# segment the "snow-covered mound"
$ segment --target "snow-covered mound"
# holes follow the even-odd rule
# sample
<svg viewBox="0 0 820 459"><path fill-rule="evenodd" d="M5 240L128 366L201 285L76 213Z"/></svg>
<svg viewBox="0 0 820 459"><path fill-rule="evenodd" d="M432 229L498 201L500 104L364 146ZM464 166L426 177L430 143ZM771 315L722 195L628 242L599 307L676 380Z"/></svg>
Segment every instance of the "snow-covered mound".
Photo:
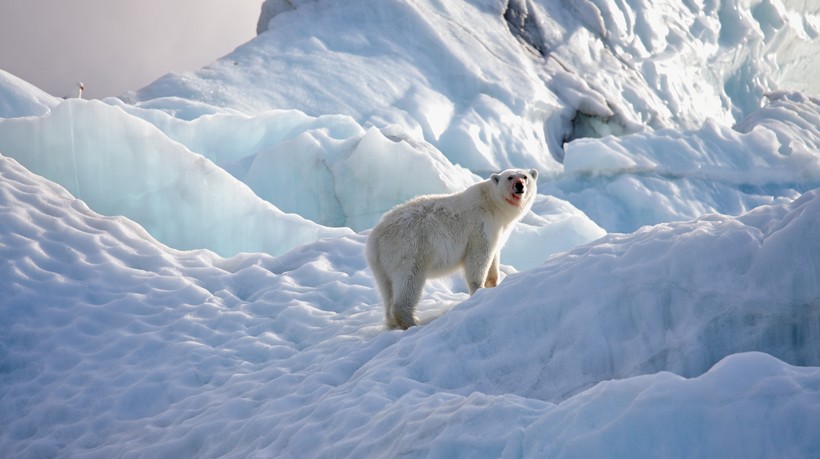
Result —
<svg viewBox="0 0 820 459"><path fill-rule="evenodd" d="M51 108L58 103L58 99L50 95L31 84L1 69L0 70L0 118L6 118L26 116L41 116L47 114Z"/></svg>
<svg viewBox="0 0 820 459"><path fill-rule="evenodd" d="M817 39L820 34L820 7L798 2L619 2L600 0L578 2L475 0L460 2L401 1L269 1L264 5L256 39L202 70L169 75L128 97L151 107L179 106L180 99L253 112L276 108L295 108L312 115L334 113L350 115L363 125L398 124L439 148L451 161L480 172L525 165L548 171L556 168L565 139L667 127L696 129L709 117L729 125L758 108L766 91L782 88L818 90L812 72L818 66Z"/></svg>
<svg viewBox="0 0 820 459"><path fill-rule="evenodd" d="M553 257L542 266L507 278L498 288L484 290L420 332L396 345L402 359L386 356L384 374L421 377L442 387L486 393L514 393L528 397L556 401L603 380L664 371L695 377L729 354L760 350L797 365L820 365L820 231L820 188L784 205L763 206L739 218L712 215L689 221L647 227L628 235L611 234L589 245Z"/></svg>
<svg viewBox="0 0 820 459"><path fill-rule="evenodd" d="M643 225L693 218L711 212L736 215L762 204L791 200L802 192L820 186L820 100L798 93L775 93L768 96L768 104L731 128L709 121L695 131L664 130L600 139L580 139L567 145L564 163L565 175L551 184L546 190L571 202L609 231L631 232Z"/></svg>
<svg viewBox="0 0 820 459"><path fill-rule="evenodd" d="M362 252L364 236L351 236L310 244L281 257L250 253L225 260L207 251L181 252L164 247L128 219L99 216L58 186L32 174L10 158L0 157L0 286L0 426L0 450L13 457L220 456L373 456L570 457L647 455L749 457L781 454L809 458L820 442L812 427L820 421L820 354L820 288L816 282L820 268L814 261L820 242L815 228L820 212L820 191L809 192L792 204L765 207L737 219L717 216L609 238L552 259L539 269L516 275L410 333L383 331L377 297ZM442 281L428 284L421 312L428 322L466 297ZM661 371L670 369L695 377L691 379ZM760 353L726 354L758 349L780 357ZM710 257L718 245L726 258Z"/></svg>

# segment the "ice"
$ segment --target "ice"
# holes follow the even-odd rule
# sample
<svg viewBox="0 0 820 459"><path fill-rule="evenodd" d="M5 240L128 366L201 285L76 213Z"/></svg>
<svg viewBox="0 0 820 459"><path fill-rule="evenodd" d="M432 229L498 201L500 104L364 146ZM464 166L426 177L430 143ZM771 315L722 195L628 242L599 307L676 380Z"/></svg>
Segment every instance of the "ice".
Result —
<svg viewBox="0 0 820 459"><path fill-rule="evenodd" d="M58 100L31 84L7 72L0 69L0 118L11 118L29 116L42 116L49 112L50 108L57 104Z"/></svg>
<svg viewBox="0 0 820 459"><path fill-rule="evenodd" d="M779 171L766 183L723 183L725 172L652 168L648 176L640 176L657 148L670 148L691 165L698 165L714 141L728 146L732 156L771 155L772 143L759 146L732 133L732 124L743 125L774 103L766 98L785 88L812 90L811 64L816 61L818 8L798 2L765 2L749 6L735 2L677 5L598 1L568 4L549 2L466 2L447 4L381 2L376 8L364 1L330 4L269 1L264 4L259 37L209 67L195 72L171 74L129 96L138 106L185 112L188 103L216 110L264 111L270 108L295 108L309 115L344 114L363 127L395 128L438 149L449 161L482 176L508 166L539 168L544 179L557 179L557 184L544 190L572 203L608 231L631 231L643 225L696 217L710 211L736 215L758 205L789 199L819 184L810 174L792 183ZM605 150L589 139L634 133L623 146L639 150L620 153L620 140L608 139ZM606 174L607 163L616 172L592 182L573 174ZM801 113L814 112L803 123L816 116L817 104L807 99ZM797 155L811 168L815 153L810 149ZM738 151L752 143L754 154ZM726 132L705 132L704 124ZM563 163L567 152L575 152L567 165ZM318 222L339 225L339 218ZM353 225L357 230L369 225L364 221ZM769 160L770 170L782 167ZM670 137L662 129L675 129Z"/></svg>
<svg viewBox="0 0 820 459"><path fill-rule="evenodd" d="M340 228L326 228L294 214L286 214L257 196L246 186L202 156L193 154L182 145L171 140L154 126L102 102L74 99L61 103L45 116L0 120L0 151L16 158L29 169L65 186L76 196L98 211L111 215L123 215L139 223L160 241L179 249L207 248L223 255L231 255L241 252L265 252L279 255L299 245L325 237L339 236L350 232Z"/></svg>
<svg viewBox="0 0 820 459"><path fill-rule="evenodd" d="M698 130L682 131L669 129L600 139L580 139L567 145L564 163L566 175L555 182L550 192L569 201L609 231L630 232L644 225L692 218L711 212L735 215L765 203L792 199L801 192L820 186L820 104L817 99L794 93L774 93L766 106L730 128L709 120Z"/></svg>
<svg viewBox="0 0 820 459"><path fill-rule="evenodd" d="M20 457L815 457L820 449L820 166L820 105L816 77L820 6L800 0L697 2L473 0L463 2L267 0L261 9L258 37L213 64L194 72L171 74L118 100L58 100L11 75L0 71L0 456ZM419 325L404 332L384 329L382 307L363 253L369 230L389 207L419 194L456 192L507 166L539 169L539 195L504 247L501 284L471 296L459 275L427 281L418 309Z"/></svg>
<svg viewBox="0 0 820 459"><path fill-rule="evenodd" d="M396 204L420 194L455 192L481 179L462 167L454 166L435 148L395 128L391 129L364 128L349 117L340 115L310 116L295 110L268 111L257 115L213 114L190 121L183 121L153 110L140 110L118 103L123 109L156 125L170 138L187 146L191 151L202 154L246 184L259 196L287 212L293 212L325 226L347 226L359 231L373 227L380 216Z"/></svg>
<svg viewBox="0 0 820 459"><path fill-rule="evenodd" d="M365 129L346 115L311 117L294 110L271 111L250 116L233 113L210 114L188 122L153 109L137 109L112 100L106 102L75 100L61 101L46 116L0 120L0 151L19 160L30 169L64 186L96 210L109 215L124 215L143 225L153 236L176 249L210 249L226 257L242 252L263 252L278 255L307 242L369 228L391 207L420 194L457 192L483 178L449 162L435 147L395 127ZM600 237L605 232L566 202L552 199L552 206L537 207L543 215L532 215L527 226L517 231L504 263L524 269L539 264L551 254ZM554 215L557 205L562 215Z"/></svg>
<svg viewBox="0 0 820 459"><path fill-rule="evenodd" d="M276 108L295 108L309 114L347 114L363 125L400 124L406 131L420 133L454 162L481 173L514 165L553 170L564 140L573 138L572 118L601 114L600 108L590 113L578 100L605 102L607 122L626 132L665 127L697 129L708 117L729 125L759 108L764 94L774 89L815 90L812 68L817 65L818 7L798 2L764 2L751 9L737 2L694 4L657 4L599 1L563 3L533 1L429 3L425 1L378 3L363 1L339 3L266 1L256 39L203 70L169 75L131 95L129 99L155 107L188 101L253 112ZM563 86L567 78L585 81L581 100L577 85ZM565 109L565 115L553 116L556 109ZM769 13L776 10L781 20Z"/></svg>

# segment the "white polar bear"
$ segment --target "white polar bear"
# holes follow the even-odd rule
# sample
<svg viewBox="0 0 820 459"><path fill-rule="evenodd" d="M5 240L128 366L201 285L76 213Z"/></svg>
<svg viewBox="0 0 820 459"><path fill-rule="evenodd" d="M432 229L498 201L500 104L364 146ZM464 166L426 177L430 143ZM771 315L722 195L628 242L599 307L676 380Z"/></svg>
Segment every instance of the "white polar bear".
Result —
<svg viewBox="0 0 820 459"><path fill-rule="evenodd" d="M471 296L480 287L493 287L497 285L500 252L514 224L528 212L536 195L537 171L512 169L501 172L460 192L448 195L431 195L416 197L386 213L372 231L367 241L366 250L367 260L376 280L385 306L387 327L405 329L416 324L414 310L420 299L426 279L447 274L462 266Z"/></svg>

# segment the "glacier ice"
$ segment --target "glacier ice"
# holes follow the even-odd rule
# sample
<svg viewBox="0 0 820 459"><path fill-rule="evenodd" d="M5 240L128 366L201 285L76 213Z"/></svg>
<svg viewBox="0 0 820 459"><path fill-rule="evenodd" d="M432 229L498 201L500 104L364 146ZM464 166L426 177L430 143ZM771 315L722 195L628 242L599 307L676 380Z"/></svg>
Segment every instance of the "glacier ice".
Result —
<svg viewBox="0 0 820 459"><path fill-rule="evenodd" d="M801 192L820 186L820 132L817 127L820 119L820 104L817 99L796 93L774 93L767 105L730 129L710 120L697 130L683 131L668 129L601 139L581 139L567 145L564 163L566 175L553 183L552 193L571 202L608 231L631 232L642 225L693 218L711 212L736 215L762 204L793 199Z"/></svg>
<svg viewBox="0 0 820 459"><path fill-rule="evenodd" d="M346 115L311 117L297 111L271 111L255 115L228 113L212 114L185 122L158 110L130 107L114 100L105 102L77 100L62 101L44 116L0 119L0 151L63 186L98 211L110 215L124 215L143 225L154 237L177 249L207 248L224 256L257 251L278 255L304 243L371 228L387 209L416 195L459 191L481 179L464 168L451 163L434 147L397 128L363 128ZM506 253L505 262L523 269L539 264L551 254L604 235L603 230L571 205L551 198L552 205L538 206L543 215L534 215L512 237L516 241Z"/></svg>
<svg viewBox="0 0 820 459"><path fill-rule="evenodd" d="M17 159L28 168L62 185L97 211L112 215L124 215L138 222L160 241L179 249L207 248L225 255L247 252L285 253L296 246L322 238L347 234L350 230L324 227L294 214L286 214L257 196L246 186L202 156L193 154L182 145L171 140L154 126L102 102L75 99L62 102L44 116L0 120L0 152Z"/></svg>

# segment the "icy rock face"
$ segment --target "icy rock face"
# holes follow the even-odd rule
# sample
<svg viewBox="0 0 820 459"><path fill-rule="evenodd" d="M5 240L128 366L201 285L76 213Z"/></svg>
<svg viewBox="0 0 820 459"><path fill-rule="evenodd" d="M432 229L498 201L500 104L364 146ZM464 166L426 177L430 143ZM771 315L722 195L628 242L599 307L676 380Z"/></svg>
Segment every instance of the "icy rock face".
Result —
<svg viewBox="0 0 820 459"><path fill-rule="evenodd" d="M0 69L0 118L11 118L29 116L41 116L47 114L51 108L58 104L58 99L50 95L29 83L22 80L7 72Z"/></svg>
<svg viewBox="0 0 820 459"><path fill-rule="evenodd" d="M740 352L761 351L797 365L817 366L820 362L820 269L817 259L820 248L820 188L788 204L764 206L737 218L713 215L690 221L646 227L630 235L609 235L589 245L550 258L543 266L509 277L495 289L485 289L426 327L425 332L405 337L393 353L374 360L371 372L424 380L454 390L467 389L488 393L513 393L530 398L559 401L602 380L666 371L689 377L701 374L725 356Z"/></svg>
<svg viewBox="0 0 820 459"><path fill-rule="evenodd" d="M0 120L0 151L17 159L29 169L65 186L75 196L85 201L97 211L111 215L124 215L138 222L159 240L178 249L208 248L224 255L232 255L241 252L263 252L281 254L297 246L320 238L350 234L348 229L327 228L306 220L298 215L286 214L258 197L246 186L206 159L189 151L183 146L170 140L154 126L99 101L68 100L55 107L52 112L43 117Z"/></svg>

